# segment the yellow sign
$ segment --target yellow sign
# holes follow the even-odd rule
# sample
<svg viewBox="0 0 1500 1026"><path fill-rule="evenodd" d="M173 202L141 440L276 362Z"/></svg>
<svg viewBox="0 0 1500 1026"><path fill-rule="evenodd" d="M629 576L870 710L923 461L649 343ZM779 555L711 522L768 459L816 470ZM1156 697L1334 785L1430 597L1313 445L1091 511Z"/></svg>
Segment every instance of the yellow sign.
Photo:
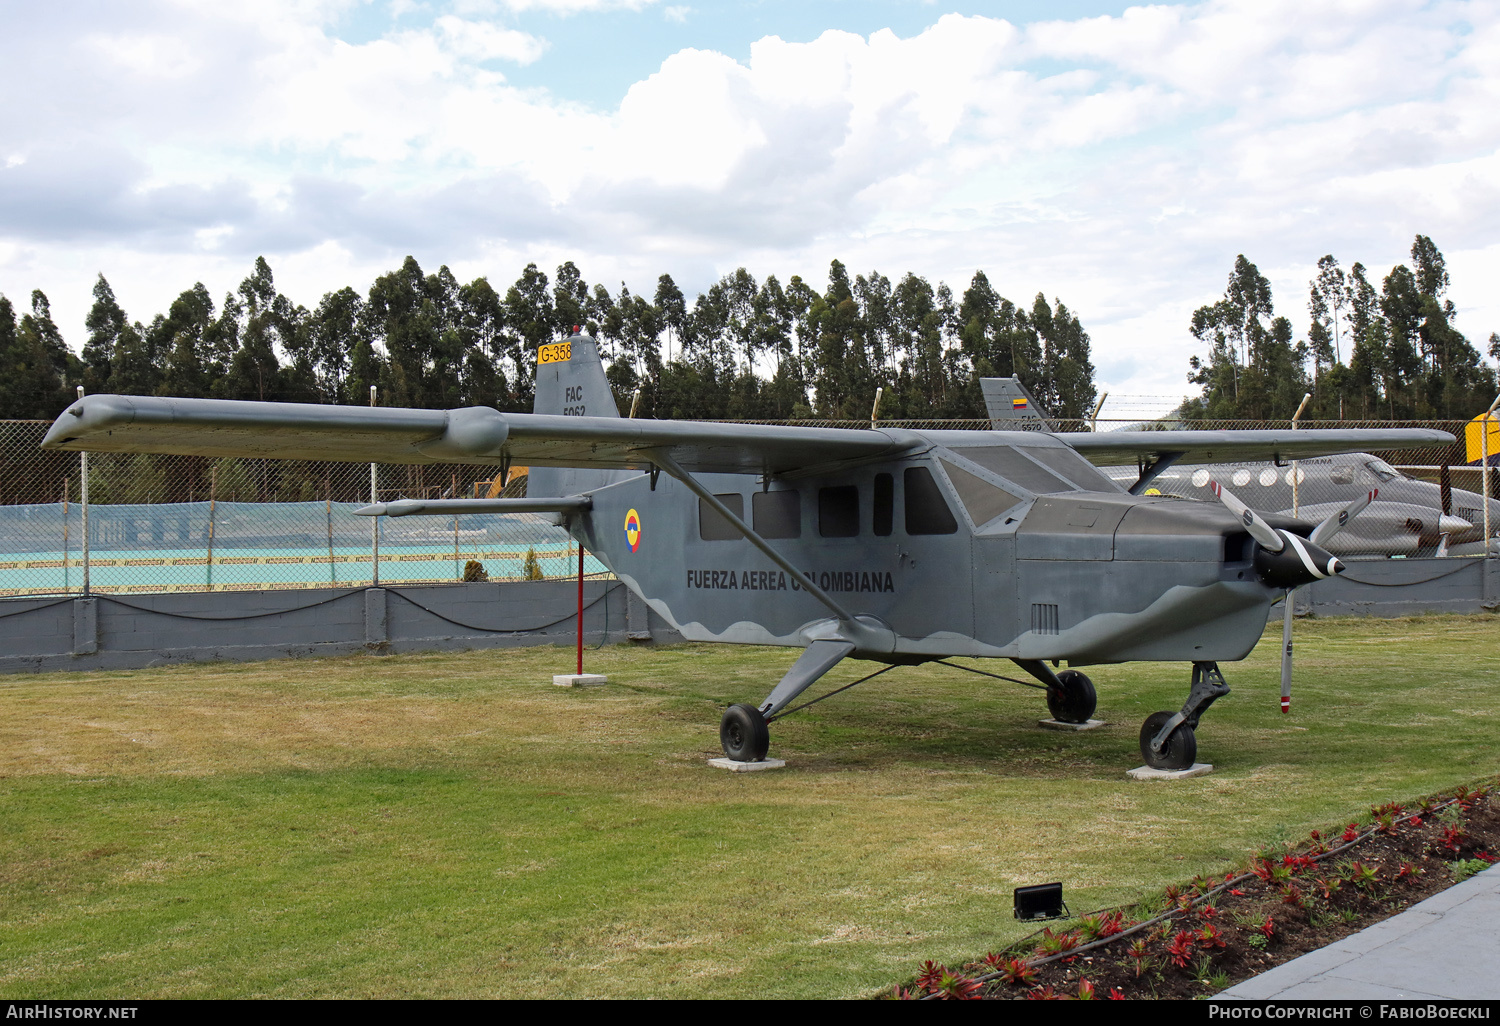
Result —
<svg viewBox="0 0 1500 1026"><path fill-rule="evenodd" d="M1465 435L1467 463L1478 466L1485 453L1485 443L1487 434L1488 454L1492 461L1500 451L1500 414L1489 414L1487 422L1484 414L1474 417L1466 426Z"/></svg>
<svg viewBox="0 0 1500 1026"><path fill-rule="evenodd" d="M571 358L571 345L568 341L540 346L538 353L538 364L544 364L558 362L568 362Z"/></svg>

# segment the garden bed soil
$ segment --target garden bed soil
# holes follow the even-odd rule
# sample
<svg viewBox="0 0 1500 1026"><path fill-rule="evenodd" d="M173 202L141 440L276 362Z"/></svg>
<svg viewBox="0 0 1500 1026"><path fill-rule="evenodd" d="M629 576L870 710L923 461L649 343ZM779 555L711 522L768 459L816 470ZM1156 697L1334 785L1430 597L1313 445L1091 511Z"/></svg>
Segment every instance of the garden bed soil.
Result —
<svg viewBox="0 0 1500 1026"><path fill-rule="evenodd" d="M894 989L893 996L911 998L1049 999L1058 998L1192 999L1208 996L1301 955L1326 946L1400 912L1486 867L1500 851L1500 796L1491 784L1403 807L1393 804L1372 808L1368 817L1330 836L1316 832L1302 842L1258 853L1249 865L1216 879L1198 878L1131 907L1097 913L1041 932L1009 948L953 969L927 962L913 982Z"/></svg>

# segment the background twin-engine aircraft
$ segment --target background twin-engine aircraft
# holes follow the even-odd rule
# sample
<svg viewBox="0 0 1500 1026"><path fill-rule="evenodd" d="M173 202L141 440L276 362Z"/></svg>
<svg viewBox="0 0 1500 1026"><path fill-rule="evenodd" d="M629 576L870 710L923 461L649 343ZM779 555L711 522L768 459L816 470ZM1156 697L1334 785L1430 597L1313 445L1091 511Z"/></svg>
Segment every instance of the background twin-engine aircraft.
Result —
<svg viewBox="0 0 1500 1026"><path fill-rule="evenodd" d="M771 721L831 668L849 656L894 666L961 656L1010 658L1044 689L1054 718L1083 723L1095 711L1095 689L1076 666L1146 659L1191 662L1192 686L1182 710L1153 713L1140 732L1143 758L1160 769L1193 764L1199 716L1228 690L1216 662L1244 658L1263 634L1270 605L1288 590L1343 569L1326 546L1372 496L1364 495L1320 524L1251 511L1226 490L1215 503L1142 494L1168 465L1304 459L1360 450L1452 444L1451 434L1430 430L1108 432L1056 435L1044 431L847 429L620 419L593 339L577 335L540 350L534 414L508 414L487 407L440 411L95 395L80 399L60 415L42 444L53 449L404 463L460 463L531 467L527 498L400 502L369 507L372 514L532 511L554 512L577 540L688 640L803 647L803 653L762 703L731 705L720 723L725 755L744 762L765 758ZM1133 483L1123 488L1097 467L1134 467Z"/></svg>
<svg viewBox="0 0 1500 1026"><path fill-rule="evenodd" d="M1484 505L1489 502L1491 524L1500 524L1500 501L1471 491L1412 478L1369 452L1352 452L1302 460L1294 467L1276 467L1265 462L1247 462L1239 465L1195 466L1177 462L1163 466L1143 494L1212 500L1215 481L1232 486L1250 508L1320 522L1363 494L1378 490L1379 496L1346 529L1328 541L1328 551L1341 556L1483 555ZM984 397L992 425L1034 430L1052 430L1048 415L1016 379L982 379ZM1122 487L1129 488L1137 477L1136 467L1104 467L1105 474Z"/></svg>

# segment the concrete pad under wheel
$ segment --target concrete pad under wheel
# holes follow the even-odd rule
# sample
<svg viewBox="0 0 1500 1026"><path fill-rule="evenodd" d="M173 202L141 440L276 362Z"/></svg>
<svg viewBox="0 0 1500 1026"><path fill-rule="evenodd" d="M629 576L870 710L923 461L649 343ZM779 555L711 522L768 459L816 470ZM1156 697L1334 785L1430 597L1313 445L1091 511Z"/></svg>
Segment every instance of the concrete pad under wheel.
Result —
<svg viewBox="0 0 1500 1026"><path fill-rule="evenodd" d="M1090 719L1082 723L1069 722L1052 719L1043 719L1038 721L1038 726L1044 729L1068 732L1079 732L1096 729L1107 725L1106 721L1095 719Z"/></svg>
<svg viewBox="0 0 1500 1026"><path fill-rule="evenodd" d="M1164 770L1141 766L1127 771L1127 777L1138 780L1173 780L1190 778L1210 774L1214 768L1212 764L1195 763L1189 768L1178 770Z"/></svg>
<svg viewBox="0 0 1500 1026"><path fill-rule="evenodd" d="M608 679L606 675L592 674L562 674L553 676L552 681L553 685L568 687L586 687L606 684Z"/></svg>
<svg viewBox="0 0 1500 1026"><path fill-rule="evenodd" d="M713 767L724 769L734 772L753 772L783 768L786 764L785 760L777 759L768 759L752 762L737 761L721 757L709 759L708 764Z"/></svg>

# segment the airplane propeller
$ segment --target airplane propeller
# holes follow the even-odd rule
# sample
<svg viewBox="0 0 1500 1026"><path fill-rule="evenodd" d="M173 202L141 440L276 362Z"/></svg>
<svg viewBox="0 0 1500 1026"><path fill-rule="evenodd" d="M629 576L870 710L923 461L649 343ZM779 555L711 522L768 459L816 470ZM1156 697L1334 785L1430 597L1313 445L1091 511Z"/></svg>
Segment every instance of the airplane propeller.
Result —
<svg viewBox="0 0 1500 1026"><path fill-rule="evenodd" d="M1306 540L1289 532L1272 528L1265 520L1216 482L1211 482L1211 489L1229 509L1241 518L1248 531L1260 547L1255 556L1256 568L1267 583L1285 588L1281 672L1281 710L1289 714L1293 642L1292 638L1293 592L1302 585L1344 572L1344 565L1322 547L1377 498L1378 489L1357 498L1318 524Z"/></svg>

